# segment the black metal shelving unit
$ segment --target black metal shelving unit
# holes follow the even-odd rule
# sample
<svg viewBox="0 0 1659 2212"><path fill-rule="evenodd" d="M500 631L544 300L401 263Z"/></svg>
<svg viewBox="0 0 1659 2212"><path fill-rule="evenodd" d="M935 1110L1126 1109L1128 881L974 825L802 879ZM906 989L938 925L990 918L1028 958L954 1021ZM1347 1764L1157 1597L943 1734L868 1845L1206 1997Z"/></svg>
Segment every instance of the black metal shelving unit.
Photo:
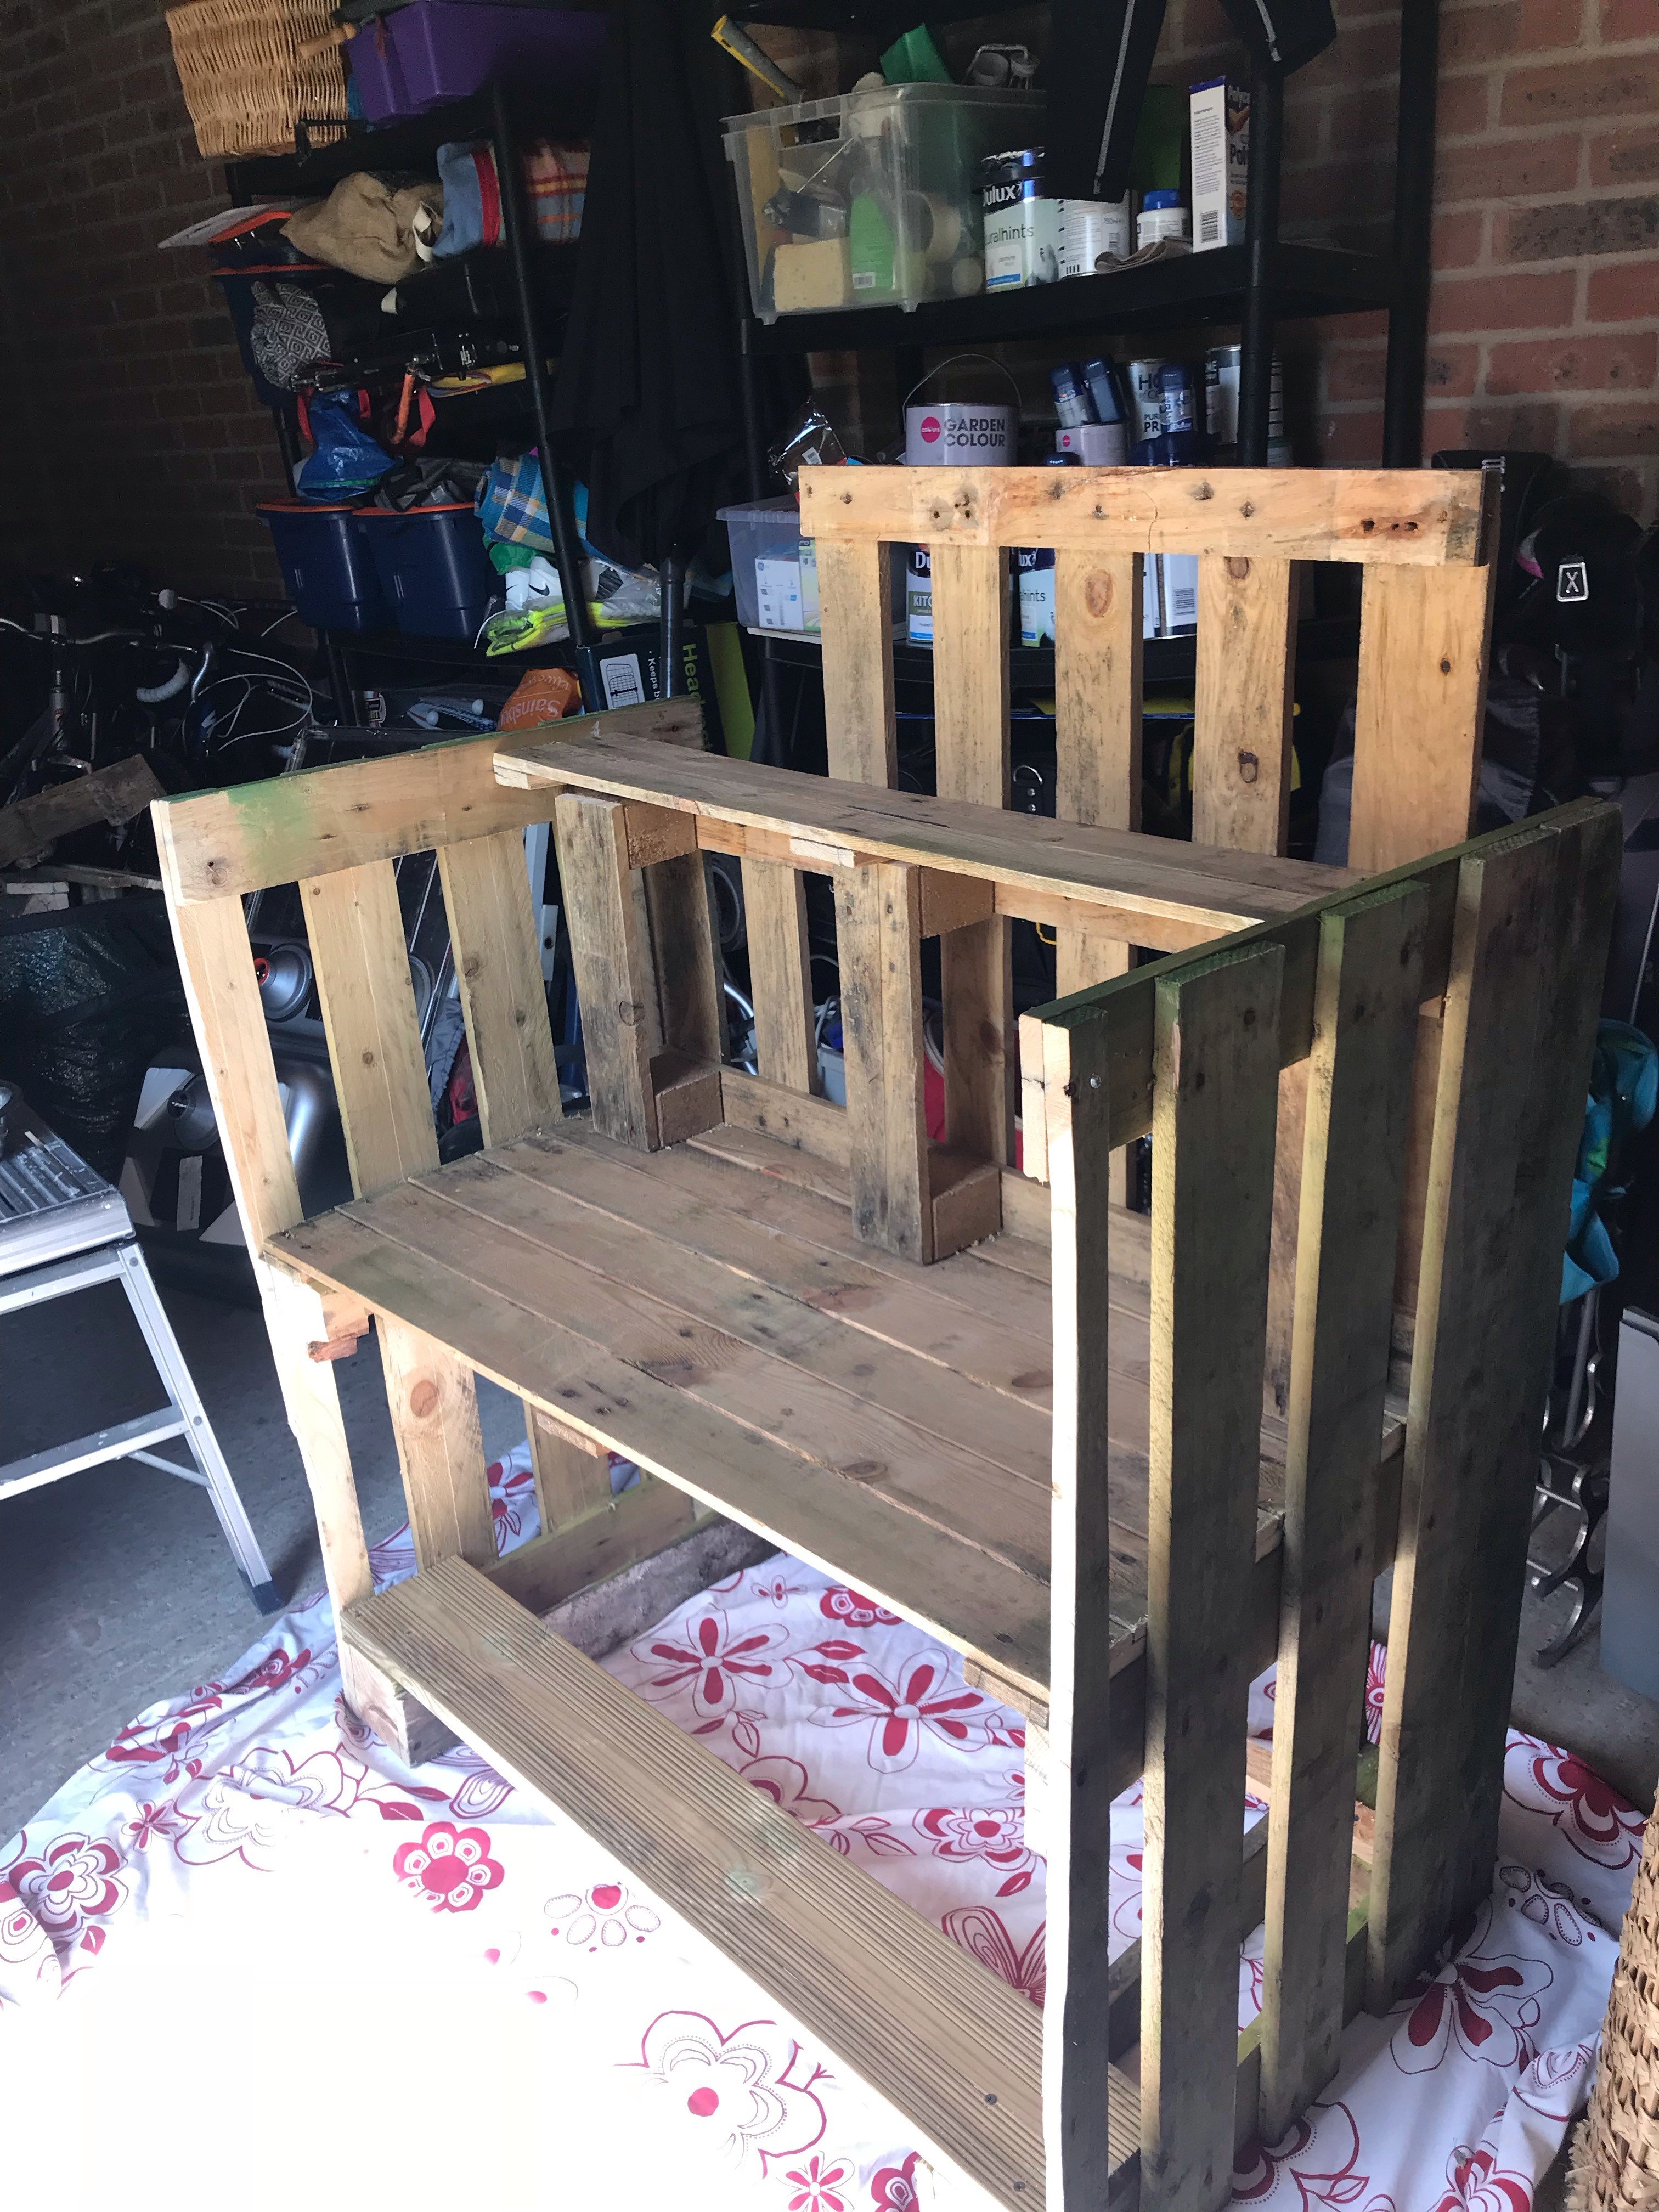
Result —
<svg viewBox="0 0 1659 2212"><path fill-rule="evenodd" d="M440 145L455 139L487 140L493 148L501 195L503 241L500 250L505 258L531 420L536 436L568 630L568 645L514 660L520 666L569 655L588 708L605 704L595 630L582 586L580 556L568 482L551 464L548 330L575 269L575 245L550 245L537 238L525 185L520 152L532 133L586 131L589 118L561 109L557 93L540 87L530 94L500 83L492 89L394 124L348 130L343 137L288 155L253 158L227 165L226 185L234 200L320 195L367 161L380 170L429 167ZM386 645L345 630L320 634L332 681L361 720L350 672L351 657ZM398 634L404 659L483 670L489 664L455 641L406 637ZM277 418L285 465L295 459L287 423Z"/></svg>
<svg viewBox="0 0 1659 2212"><path fill-rule="evenodd" d="M1247 465L1266 465L1274 325L1280 320L1382 311L1389 321L1382 463L1393 468L1420 465L1438 41L1438 0L1402 0L1395 204L1391 250L1384 255L1299 244L1279 237L1285 82L1261 68L1253 74L1247 235L1244 244L1043 286L898 308L852 309L781 316L769 325L746 309L738 319L750 498L765 496L767 478L759 365L769 359L819 351L891 352L903 386L917 380L925 350L1088 333L1101 337L1184 326L1237 328L1240 337L1239 461ZM879 30L899 24L890 1L769 0L750 19L804 28ZM1192 680L1195 665L1192 638L1146 641L1146 680ZM760 638L768 708L777 716L777 672L782 665L811 666L818 653L813 643ZM1351 650L1352 623L1304 623L1298 649L1310 658L1334 658ZM1052 681L1052 656L1015 651L1013 682L1041 687ZM913 682L926 678L927 649L897 647ZM971 11L951 6L939 21Z"/></svg>

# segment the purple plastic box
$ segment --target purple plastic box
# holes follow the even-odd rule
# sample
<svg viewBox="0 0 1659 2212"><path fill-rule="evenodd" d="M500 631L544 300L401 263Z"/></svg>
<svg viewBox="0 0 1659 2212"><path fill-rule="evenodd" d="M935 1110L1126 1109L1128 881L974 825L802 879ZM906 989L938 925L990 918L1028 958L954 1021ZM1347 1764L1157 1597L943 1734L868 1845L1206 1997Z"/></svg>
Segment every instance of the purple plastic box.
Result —
<svg viewBox="0 0 1659 2212"><path fill-rule="evenodd" d="M489 0L410 0L410 3L368 24L347 49L365 116L373 122L418 113L438 104L468 96L499 79L546 83L586 110L591 103L608 21L603 12L489 3ZM551 127L582 127L574 119L564 119Z"/></svg>

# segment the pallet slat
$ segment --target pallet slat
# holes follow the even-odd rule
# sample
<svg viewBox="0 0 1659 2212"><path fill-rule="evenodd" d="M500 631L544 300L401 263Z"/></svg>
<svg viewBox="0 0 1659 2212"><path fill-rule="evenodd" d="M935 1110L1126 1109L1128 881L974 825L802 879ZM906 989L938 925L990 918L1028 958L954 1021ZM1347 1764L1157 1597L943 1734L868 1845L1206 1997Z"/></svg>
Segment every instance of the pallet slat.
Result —
<svg viewBox="0 0 1659 2212"><path fill-rule="evenodd" d="M1043 2204L1039 2073L1040 2016L1029 2003L682 1732L461 1564L448 1563L361 1604L347 1620L346 1635L506 1774L572 1822L748 1973L878 2096L893 2101L935 2161L964 2176L981 2201L1012 2209Z"/></svg>

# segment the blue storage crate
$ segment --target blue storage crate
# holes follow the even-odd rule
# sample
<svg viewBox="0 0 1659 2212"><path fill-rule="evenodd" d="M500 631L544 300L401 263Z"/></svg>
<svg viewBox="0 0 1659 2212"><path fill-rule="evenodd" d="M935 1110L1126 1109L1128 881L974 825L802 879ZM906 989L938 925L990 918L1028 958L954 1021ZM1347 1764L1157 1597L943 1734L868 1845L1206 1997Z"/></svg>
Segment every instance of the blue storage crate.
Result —
<svg viewBox="0 0 1659 2212"><path fill-rule="evenodd" d="M483 532L471 505L455 503L409 510L361 509L358 521L368 544L382 593L399 629L412 635L472 640L491 610L504 603L504 588L488 556Z"/></svg>
<svg viewBox="0 0 1659 2212"><path fill-rule="evenodd" d="M289 595L301 617L314 629L366 631L390 626L393 617L356 510L348 503L325 504L297 501L279 501L258 504L256 513L269 526Z"/></svg>

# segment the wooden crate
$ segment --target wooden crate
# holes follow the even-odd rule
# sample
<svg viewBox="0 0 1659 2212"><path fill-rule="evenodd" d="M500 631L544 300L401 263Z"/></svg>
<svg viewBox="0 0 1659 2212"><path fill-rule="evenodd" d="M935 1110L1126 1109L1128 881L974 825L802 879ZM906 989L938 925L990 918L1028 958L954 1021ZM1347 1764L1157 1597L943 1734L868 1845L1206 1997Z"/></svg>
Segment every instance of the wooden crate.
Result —
<svg viewBox="0 0 1659 2212"><path fill-rule="evenodd" d="M1332 2075L1343 2020L1391 1999L1488 1888L1534 1453L1580 1107L1620 845L1617 809L1594 801L1371 875L1011 813L950 788L939 799L756 768L686 749L696 714L677 702L156 806L163 872L194 1021L319 1520L349 1698L389 1739L418 1755L457 1734L586 1829L902 2112L953 2203L1212 2209L1226 2199L1235 2139L1281 2130ZM969 1675L1025 1711L1048 1880L1048 1996L1041 2014L549 1632L535 1615L718 1514L848 1579L958 1652ZM1124 569L1207 528L1224 563L1364 555L1485 608L1471 478L1215 477L1042 471L1042 515L1018 482L870 470L813 479L833 712L882 759L885 538L962 533L962 597L945 596L939 672L991 726L1002 605L980 553L1050 539ZM358 1199L301 1220L239 899L301 880ZM389 864L412 848L439 851L488 1149L440 1169ZM374 1322L421 1571L374 1596L331 1367ZM1085 988L1023 1024L1024 1174L1003 1153L1001 937L1012 915L1165 957ZM738 854L770 921L773 1026L763 1078L725 1066L703 854ZM592 1118L561 1120L519 831L554 818L588 1045ZM811 1095L797 921L803 871L832 877L841 941L848 1105ZM472 1390L481 1373L526 1400L546 1534L497 1563ZM921 945L939 934L957 1018L979 991L981 1051L960 1036L954 1061L971 1097L937 1147L922 1116ZM1372 1574L1392 1562L1396 1583L1377 1811L1358 1847L1353 1801ZM1405 1400L1389 1396L1395 1265L1415 1095L1429 1103L1416 1327ZM1145 1773L1144 1938L1108 1967L1108 1802ZM1298 1194L1285 1411L1263 1410L1275 1191L1291 1151ZM1279 1658L1267 1833L1240 1847L1247 1681ZM1425 633L1372 611L1370 731L1409 690ZM1113 1202L1114 1157L1149 1128L1156 1148L1151 1220ZM1236 2036L1237 1942L1266 1913L1264 2012ZM612 1502L598 1455L614 1448L650 1479ZM1062 606L1115 602L1088 570L1062 573ZM1306 1107L1287 1139L1280 1084L1300 1068ZM874 528L836 547L825 500ZM1103 725L1121 711L1103 676L1089 695ZM1441 1016L1425 1076L1421 1007Z"/></svg>

